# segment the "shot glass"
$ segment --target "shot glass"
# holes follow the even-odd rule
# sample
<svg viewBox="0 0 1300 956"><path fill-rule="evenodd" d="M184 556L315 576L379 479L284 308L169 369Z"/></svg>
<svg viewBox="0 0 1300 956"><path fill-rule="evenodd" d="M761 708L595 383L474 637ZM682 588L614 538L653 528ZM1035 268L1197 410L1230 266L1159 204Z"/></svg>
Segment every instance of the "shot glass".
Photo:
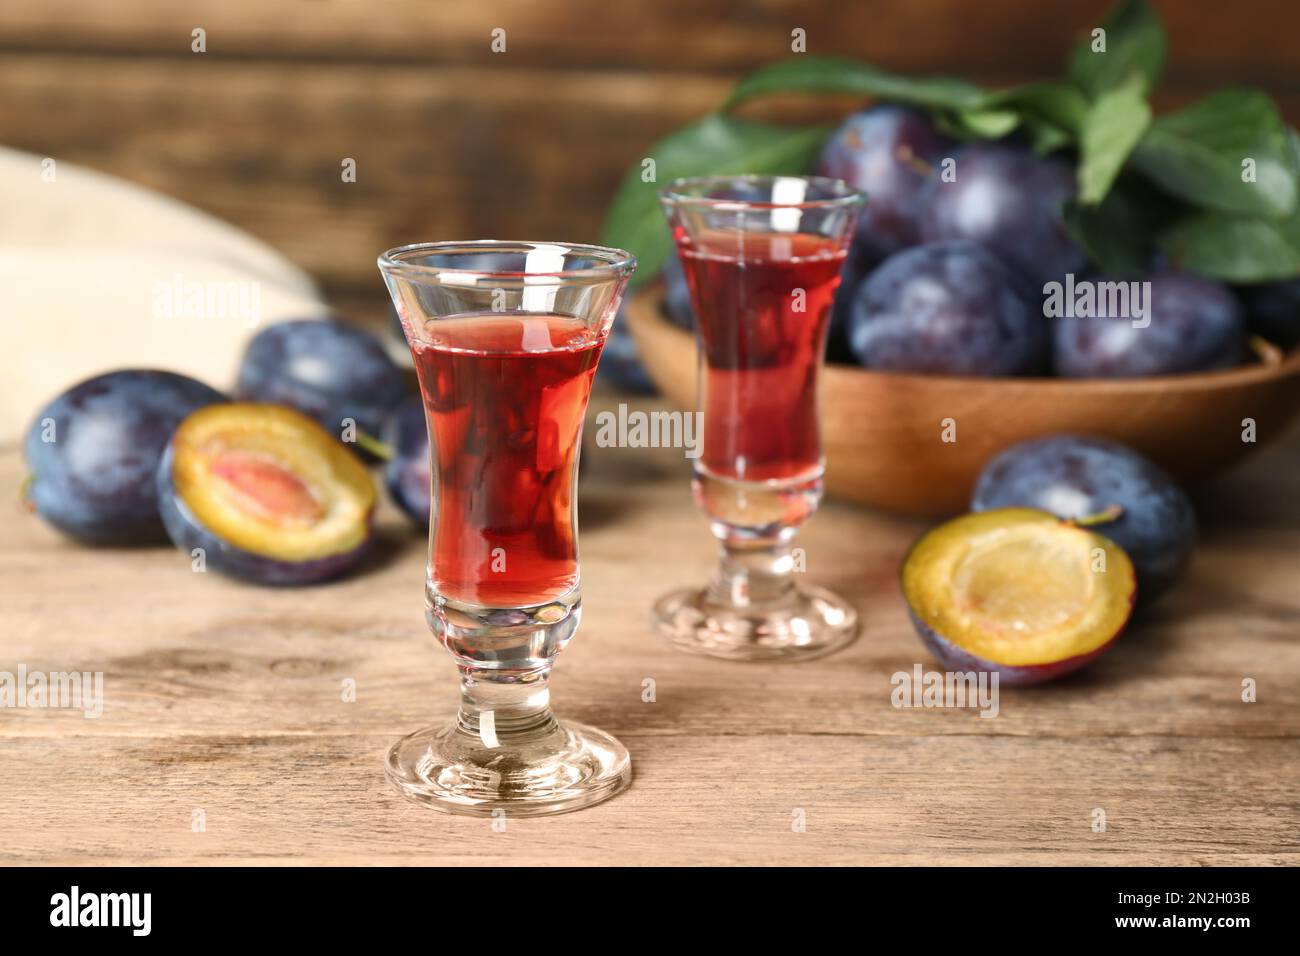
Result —
<svg viewBox="0 0 1300 956"><path fill-rule="evenodd" d="M557 813L594 804L618 793L631 779L630 755L616 739L598 729L555 719L549 704L548 680L556 657L574 635L582 610L577 545L576 481L583 421L597 363L636 260L621 250L563 243L511 242L441 242L405 246L383 253L378 264L403 326L419 379L430 439L432 494L426 591L427 622L436 640L451 653L460 672L461 698L456 720L415 732L394 744L387 757L387 777L400 791L444 811L484 815L503 808L509 816Z"/></svg>
<svg viewBox="0 0 1300 956"><path fill-rule="evenodd" d="M656 602L651 616L656 629L679 649L734 660L800 660L830 653L853 641L859 627L855 607L827 590L798 583L801 564L791 543L800 526L815 512L822 493L824 461L819 432L817 390L833 301L863 195L839 180L814 177L740 176L678 180L659 195L682 261L696 315L699 369L698 403L704 417L704 447L694 466L693 493L721 546L721 561L709 585L673 591Z"/></svg>

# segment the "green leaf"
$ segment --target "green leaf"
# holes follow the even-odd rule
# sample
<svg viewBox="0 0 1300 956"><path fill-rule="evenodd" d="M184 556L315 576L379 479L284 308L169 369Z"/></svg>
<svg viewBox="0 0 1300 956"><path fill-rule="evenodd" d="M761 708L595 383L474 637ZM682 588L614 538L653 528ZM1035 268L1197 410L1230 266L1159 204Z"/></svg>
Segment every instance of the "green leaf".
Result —
<svg viewBox="0 0 1300 956"><path fill-rule="evenodd" d="M1271 99L1260 91L1224 88L1179 111L1155 119L1133 154L1133 164L1161 188L1194 204L1224 211L1284 219L1297 207L1297 177L1300 173L1297 153ZM1254 182L1243 181L1245 160L1254 160Z"/></svg>
<svg viewBox="0 0 1300 956"><path fill-rule="evenodd" d="M1062 82L1036 82L996 92L988 97L988 105L1013 108L1024 116L1055 127L1073 138L1077 136L1082 127L1089 108L1089 101L1073 84Z"/></svg>
<svg viewBox="0 0 1300 956"><path fill-rule="evenodd" d="M1045 156L1072 145L1075 141L1070 134L1056 126L1027 116L1023 122L1023 126L1029 138L1030 146L1037 156Z"/></svg>
<svg viewBox="0 0 1300 956"><path fill-rule="evenodd" d="M1017 111L1010 109L986 108L958 109L950 114L940 114L948 121L943 124L959 138L992 139L1000 139L1013 131L1020 125L1021 117Z"/></svg>
<svg viewBox="0 0 1300 956"><path fill-rule="evenodd" d="M988 95L984 110L1000 109L1015 113L1019 118L1019 124L1028 136L1031 146L1038 155L1046 155L1075 144L1089 107L1088 99L1072 84L1064 82L1036 82L999 91Z"/></svg>
<svg viewBox="0 0 1300 956"><path fill-rule="evenodd" d="M740 103L754 97L776 93L807 92L869 95L881 99L935 109L975 109L983 106L985 94L979 86L957 78L941 77L912 77L893 74L860 62L841 58L801 55L760 69L741 80L733 90L723 108L727 112Z"/></svg>
<svg viewBox="0 0 1300 956"><path fill-rule="evenodd" d="M829 131L825 126L798 129L758 123L713 114L666 137L654 145L647 156L655 161L655 181L642 181L642 160L634 164L626 173L605 220L600 242L633 252L640 261L633 281L639 284L653 277L660 269L672 246L657 194L660 187L678 178L690 176L743 174L798 174L806 171Z"/></svg>
<svg viewBox="0 0 1300 956"><path fill-rule="evenodd" d="M1300 215L1284 220L1272 220L1256 217L1238 216L1212 211L1191 214L1175 222L1160 234L1159 244L1179 267L1228 282L1249 283L1291 278L1300 272Z"/></svg>
<svg viewBox="0 0 1300 956"><path fill-rule="evenodd" d="M1136 76L1143 92L1150 92L1155 86L1163 69L1167 47L1165 32L1159 18L1144 0L1125 0L1103 22L1105 50L1093 50L1098 40L1091 35L1077 46L1071 57L1068 70L1070 79L1092 99L1131 81Z"/></svg>
<svg viewBox="0 0 1300 956"><path fill-rule="evenodd" d="M1080 159L1078 168L1079 200L1086 205L1095 205L1104 199L1128 158L1151 123L1152 113L1145 96L1141 79L1134 77L1123 84L1098 96L1092 103L1083 121L1079 139Z"/></svg>
<svg viewBox="0 0 1300 956"><path fill-rule="evenodd" d="M1063 219L1070 235L1087 253L1091 261L1107 274L1120 277L1141 275L1147 271L1153 242L1152 232L1157 212L1142 202L1135 190L1118 187L1111 190L1101 205L1085 206L1076 201L1067 204L1063 211Z"/></svg>

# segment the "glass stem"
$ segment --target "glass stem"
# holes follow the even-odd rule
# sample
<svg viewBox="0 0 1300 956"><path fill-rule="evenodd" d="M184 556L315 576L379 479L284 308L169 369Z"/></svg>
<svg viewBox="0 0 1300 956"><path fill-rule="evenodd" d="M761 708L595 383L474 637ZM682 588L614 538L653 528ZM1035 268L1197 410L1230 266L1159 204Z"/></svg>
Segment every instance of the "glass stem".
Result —
<svg viewBox="0 0 1300 956"><path fill-rule="evenodd" d="M557 723L550 710L548 685L552 665L548 663L540 667L528 670L501 671L461 665L461 701L458 716L458 732L477 738L485 747L492 748L519 739L535 737L556 727Z"/></svg>
<svg viewBox="0 0 1300 956"><path fill-rule="evenodd" d="M720 561L710 586L709 594L712 601L736 607L744 607L776 603L788 598L795 589L793 577L794 562L789 533L773 538L722 538Z"/></svg>

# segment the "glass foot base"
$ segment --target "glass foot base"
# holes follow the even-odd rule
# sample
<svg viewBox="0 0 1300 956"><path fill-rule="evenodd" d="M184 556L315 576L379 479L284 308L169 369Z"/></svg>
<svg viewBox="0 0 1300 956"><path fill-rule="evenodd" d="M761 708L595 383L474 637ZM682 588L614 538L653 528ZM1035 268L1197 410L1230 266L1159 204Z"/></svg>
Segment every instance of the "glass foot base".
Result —
<svg viewBox="0 0 1300 956"><path fill-rule="evenodd" d="M841 598L821 588L796 589L793 597L777 603L741 607L715 602L707 589L684 589L662 596L654 605L651 619L657 631L679 649L718 658L747 661L795 661L811 659L834 652L853 642L858 634L857 610Z"/></svg>
<svg viewBox="0 0 1300 956"><path fill-rule="evenodd" d="M457 722L418 731L396 742L387 754L386 777L402 793L444 812L481 816L502 810L508 818L563 813L599 803L621 792L632 779L629 753L614 737L587 725L551 721L549 729L535 736L491 746L480 737L465 732Z"/></svg>

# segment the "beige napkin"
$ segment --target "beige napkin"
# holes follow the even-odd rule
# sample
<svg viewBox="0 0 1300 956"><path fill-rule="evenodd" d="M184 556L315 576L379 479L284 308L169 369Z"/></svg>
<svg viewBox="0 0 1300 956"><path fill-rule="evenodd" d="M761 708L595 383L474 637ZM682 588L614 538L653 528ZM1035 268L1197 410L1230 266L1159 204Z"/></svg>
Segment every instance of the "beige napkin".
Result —
<svg viewBox="0 0 1300 956"><path fill-rule="evenodd" d="M258 328L276 321L325 315L328 311L314 281L275 250L228 224L177 201L119 179L53 159L0 148L0 357L0 443L19 439L40 407L64 388L91 375L122 367L159 367L195 376L224 391L232 387L242 347Z"/></svg>

